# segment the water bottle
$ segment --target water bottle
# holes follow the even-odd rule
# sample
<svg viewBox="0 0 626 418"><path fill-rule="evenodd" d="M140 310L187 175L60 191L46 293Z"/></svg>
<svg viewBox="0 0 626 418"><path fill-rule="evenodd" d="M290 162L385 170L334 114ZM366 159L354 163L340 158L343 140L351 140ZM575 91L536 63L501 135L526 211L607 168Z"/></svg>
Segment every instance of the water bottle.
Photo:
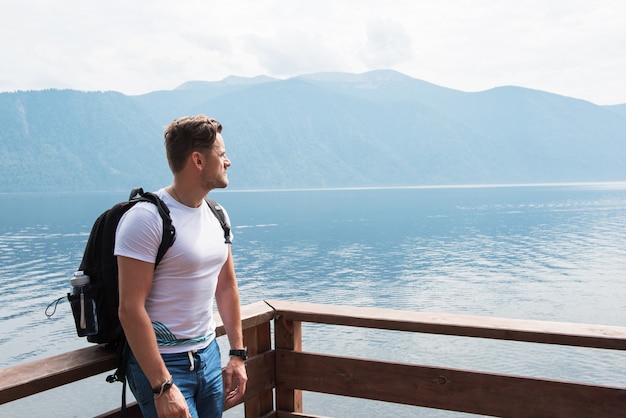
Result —
<svg viewBox="0 0 626 418"><path fill-rule="evenodd" d="M90 277L82 271L76 271L70 281L71 289L69 297L73 313L78 336L88 336L97 334L98 330L95 301L93 297L92 288L90 282Z"/></svg>

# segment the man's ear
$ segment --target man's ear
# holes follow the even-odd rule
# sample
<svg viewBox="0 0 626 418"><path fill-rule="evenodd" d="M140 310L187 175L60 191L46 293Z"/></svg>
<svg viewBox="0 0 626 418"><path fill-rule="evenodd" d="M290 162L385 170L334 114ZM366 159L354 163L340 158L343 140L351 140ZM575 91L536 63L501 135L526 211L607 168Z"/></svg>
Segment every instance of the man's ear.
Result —
<svg viewBox="0 0 626 418"><path fill-rule="evenodd" d="M201 168L203 164L203 157L201 153L196 151L197 152L193 152L191 156L192 161L197 167Z"/></svg>

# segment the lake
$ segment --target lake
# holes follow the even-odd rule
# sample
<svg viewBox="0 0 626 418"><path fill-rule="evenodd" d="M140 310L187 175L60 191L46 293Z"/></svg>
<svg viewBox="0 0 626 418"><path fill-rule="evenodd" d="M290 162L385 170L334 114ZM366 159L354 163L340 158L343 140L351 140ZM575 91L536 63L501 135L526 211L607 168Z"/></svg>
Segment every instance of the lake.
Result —
<svg viewBox="0 0 626 418"><path fill-rule="evenodd" d="M233 251L243 304L272 299L515 318L626 326L626 183L503 186L269 191L217 191L210 196L224 205L233 221L234 235ZM49 303L69 291L69 279L78 265L93 221L106 208L128 196L124 193L43 194L0 194L2 217L0 232L0 368L66 352L89 344L76 336L68 302L61 302L50 320L43 313ZM447 367L464 368L626 387L626 353L578 348L552 347L511 342L475 341L458 337L423 335L401 335L393 332L304 325L303 342L305 350ZM107 384L102 375L36 396L0 406L1 416L92 416L119 405L121 384ZM304 409L307 413L339 417L417 416L428 417L458 416L462 414L304 393ZM243 416L240 406L225 416Z"/></svg>

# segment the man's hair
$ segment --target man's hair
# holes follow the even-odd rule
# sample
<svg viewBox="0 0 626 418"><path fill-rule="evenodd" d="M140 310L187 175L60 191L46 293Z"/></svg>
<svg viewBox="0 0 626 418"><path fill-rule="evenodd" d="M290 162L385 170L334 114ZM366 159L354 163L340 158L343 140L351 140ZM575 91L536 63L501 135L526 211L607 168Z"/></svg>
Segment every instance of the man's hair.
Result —
<svg viewBox="0 0 626 418"><path fill-rule="evenodd" d="M206 154L212 147L215 141L217 133L221 133L222 129L222 125L216 120L203 115L198 115L194 116L187 116L176 119L167 126L164 133L166 153L169 166L173 173L179 172L183 169L188 157L194 152L199 151Z"/></svg>

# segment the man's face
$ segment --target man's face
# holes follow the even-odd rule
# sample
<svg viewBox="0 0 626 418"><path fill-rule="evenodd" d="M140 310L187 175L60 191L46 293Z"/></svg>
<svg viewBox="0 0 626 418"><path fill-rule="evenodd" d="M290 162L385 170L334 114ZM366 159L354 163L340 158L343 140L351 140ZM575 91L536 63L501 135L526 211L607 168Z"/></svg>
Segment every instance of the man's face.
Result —
<svg viewBox="0 0 626 418"><path fill-rule="evenodd" d="M211 190L217 188L224 188L228 186L227 168L232 164L226 155L226 150L222 136L218 133L214 142L212 149L207 153L207 157L203 172L203 178L206 186Z"/></svg>

